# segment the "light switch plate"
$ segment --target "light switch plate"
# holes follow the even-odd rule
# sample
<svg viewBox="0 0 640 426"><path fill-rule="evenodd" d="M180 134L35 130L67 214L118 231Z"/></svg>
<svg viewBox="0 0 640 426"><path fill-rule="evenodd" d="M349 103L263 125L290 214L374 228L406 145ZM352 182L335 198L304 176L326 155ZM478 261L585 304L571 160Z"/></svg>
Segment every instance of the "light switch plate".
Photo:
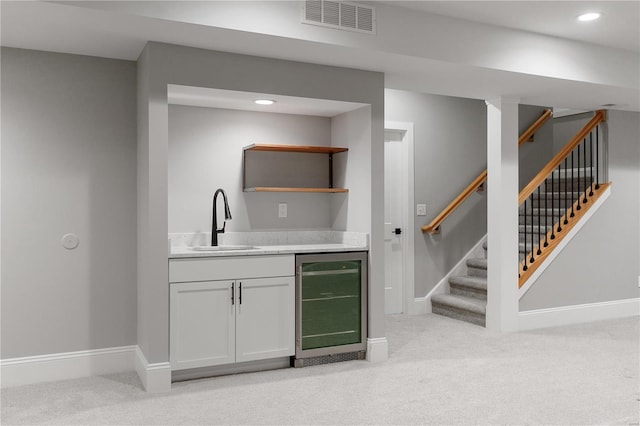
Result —
<svg viewBox="0 0 640 426"><path fill-rule="evenodd" d="M426 216L426 204L417 204L416 207L416 214L419 216Z"/></svg>
<svg viewBox="0 0 640 426"><path fill-rule="evenodd" d="M287 203L279 203L278 210L278 217L281 218L286 218L287 216Z"/></svg>

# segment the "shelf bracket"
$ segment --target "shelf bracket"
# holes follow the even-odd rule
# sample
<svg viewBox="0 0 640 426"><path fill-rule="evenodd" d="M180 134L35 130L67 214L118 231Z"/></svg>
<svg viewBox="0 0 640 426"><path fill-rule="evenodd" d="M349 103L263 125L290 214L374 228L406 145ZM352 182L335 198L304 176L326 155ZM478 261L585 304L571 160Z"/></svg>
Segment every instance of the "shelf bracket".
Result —
<svg viewBox="0 0 640 426"><path fill-rule="evenodd" d="M328 156L329 162L329 183L328 187L331 188L333 188L333 154L331 153L330 152Z"/></svg>

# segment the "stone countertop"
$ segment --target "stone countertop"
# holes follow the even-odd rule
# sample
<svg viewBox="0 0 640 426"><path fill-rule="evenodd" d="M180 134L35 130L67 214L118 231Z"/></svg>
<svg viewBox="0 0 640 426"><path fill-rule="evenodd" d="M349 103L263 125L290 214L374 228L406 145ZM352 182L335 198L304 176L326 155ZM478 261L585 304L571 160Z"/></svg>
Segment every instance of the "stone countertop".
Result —
<svg viewBox="0 0 640 426"><path fill-rule="evenodd" d="M209 251L197 251L188 246L172 247L171 251L169 254L169 259L182 258L222 257L231 256L245 256L268 255L291 254L317 253L340 252L367 251L368 246L342 244L336 243L325 243L321 244L276 245L268 246L256 246L252 249Z"/></svg>

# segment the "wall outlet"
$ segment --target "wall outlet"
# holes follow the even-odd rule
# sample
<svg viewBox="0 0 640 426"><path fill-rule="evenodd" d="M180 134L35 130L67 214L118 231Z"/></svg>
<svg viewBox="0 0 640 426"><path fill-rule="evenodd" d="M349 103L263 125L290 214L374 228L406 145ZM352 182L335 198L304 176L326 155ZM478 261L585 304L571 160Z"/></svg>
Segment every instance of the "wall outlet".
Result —
<svg viewBox="0 0 640 426"><path fill-rule="evenodd" d="M638 276L638 286L640 289L640 276Z"/></svg>
<svg viewBox="0 0 640 426"><path fill-rule="evenodd" d="M281 218L286 218L288 213L287 210L287 203L279 203L278 208L278 217Z"/></svg>
<svg viewBox="0 0 640 426"><path fill-rule="evenodd" d="M419 216L426 216L426 204L417 204L416 207L416 214Z"/></svg>

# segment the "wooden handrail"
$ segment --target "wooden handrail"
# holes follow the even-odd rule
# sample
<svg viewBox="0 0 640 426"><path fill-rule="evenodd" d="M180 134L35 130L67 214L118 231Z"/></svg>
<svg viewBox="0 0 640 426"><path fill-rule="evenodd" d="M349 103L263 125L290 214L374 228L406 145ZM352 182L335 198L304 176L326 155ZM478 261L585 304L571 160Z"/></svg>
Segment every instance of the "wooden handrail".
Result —
<svg viewBox="0 0 640 426"><path fill-rule="evenodd" d="M437 232L439 227L443 221L471 195L479 189L479 187L483 185L487 178L487 170L485 170L469 185L429 224L422 227L422 231L426 233L429 232Z"/></svg>
<svg viewBox="0 0 640 426"><path fill-rule="evenodd" d="M542 115L519 137L518 145L521 145L532 138L532 137L546 122L548 120L552 117L553 113L551 109L546 109Z"/></svg>
<svg viewBox="0 0 640 426"><path fill-rule="evenodd" d="M546 179L564 160L587 135L600 123L606 121L606 110L598 110L593 117L583 128L580 132L576 134L572 140L559 152L553 158L522 190L519 195L518 205L521 205Z"/></svg>
<svg viewBox="0 0 640 426"><path fill-rule="evenodd" d="M426 225L421 228L423 233L437 233L442 222L466 200L469 196L482 187L486 181L487 177L487 171L486 169L476 178L437 216L427 225ZM545 122L552 117L552 109L546 109L542 115L519 137L518 144L519 146L531 138L536 131L540 129Z"/></svg>

